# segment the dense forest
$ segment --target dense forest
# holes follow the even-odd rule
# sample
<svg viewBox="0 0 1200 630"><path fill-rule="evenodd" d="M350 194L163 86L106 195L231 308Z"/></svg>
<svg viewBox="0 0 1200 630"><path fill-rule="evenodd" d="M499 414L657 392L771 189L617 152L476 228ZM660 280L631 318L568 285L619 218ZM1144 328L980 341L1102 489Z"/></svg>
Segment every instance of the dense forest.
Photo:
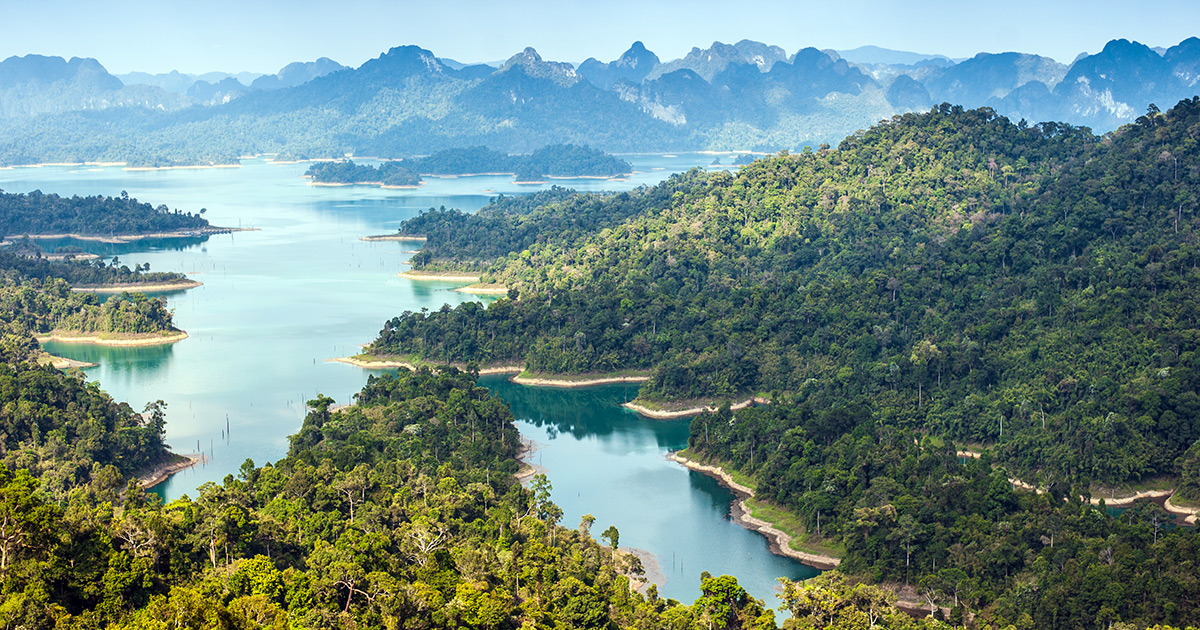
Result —
<svg viewBox="0 0 1200 630"><path fill-rule="evenodd" d="M960 458L953 443L932 438L923 432L884 423L866 407L780 402L769 406L699 415L691 422L690 456L711 459L756 479L756 495L797 513L809 540L845 549L838 571L911 589L920 600L950 609L955 620L974 614L995 627L1107 628L1119 621L1143 627L1154 623L1200 626L1200 573L1200 534L1195 527L1180 527L1159 504L1144 501L1117 514L1083 501L1065 485L1053 485L1043 494L1016 490L990 452L979 458ZM1187 465L1198 467L1194 448Z"/></svg>
<svg viewBox="0 0 1200 630"><path fill-rule="evenodd" d="M379 166L357 165L351 160L343 162L320 162L313 164L304 175L320 183L363 184L380 184L386 186L406 186L417 185L422 181L420 175L440 175L444 176L501 173L513 173L518 181L536 181L544 176L559 177L611 177L630 173L633 167L626 161L590 147L573 145L549 145L526 155L509 155L480 146L468 148L442 150L424 157L381 162Z"/></svg>
<svg viewBox="0 0 1200 630"><path fill-rule="evenodd" d="M334 412L327 397L317 396L285 459L260 467L247 460L237 475L201 487L195 500L185 497L166 505L134 484L124 487L120 476L98 475L56 501L27 472L0 466L0 515L20 536L5 546L0 625L29 628L222 628L477 628L491 630L528 627L712 629L776 629L774 613L746 594L733 577L701 574L702 596L689 606L660 598L651 586L645 596L631 589L629 575L638 575L638 562L615 549L620 533L610 525L601 535L607 546L591 538L592 518L570 528L559 525L563 513L548 498L551 485L539 475L526 490L515 480L518 435L507 407L474 382L477 375L451 369L436 375L428 371L370 378L353 407ZM785 604L803 627L855 627L879 621L892 628L947 628L930 617L919 622L897 611L886 591L827 578L817 584L785 584Z"/></svg>
<svg viewBox="0 0 1200 630"><path fill-rule="evenodd" d="M1063 483L1086 491L1094 482L1128 483L1178 472L1176 461L1200 437L1195 304L1200 258L1195 241L1200 98L1163 113L1152 107L1138 122L1103 137L1062 124L1017 125L991 111L942 106L924 114L902 116L848 138L837 148L762 159L736 173L685 174L660 185L673 190L666 204L653 192L596 198L596 215L621 216L582 235L556 228L565 199L524 216L547 224L549 238L502 241L517 249L495 257L483 278L509 286L518 300L502 299L486 309L473 304L392 318L368 350L377 354L415 355L435 361L522 362L533 371L581 373L633 368L654 370L639 396L648 405L679 400L793 395L801 402L868 405L882 423L995 446L1006 467L1032 484ZM437 221L458 222L454 230L493 232L494 217L431 213L420 218L427 251L443 259L481 260L495 253L496 242L444 241ZM645 199L641 211L622 207L631 199Z"/></svg>
<svg viewBox="0 0 1200 630"><path fill-rule="evenodd" d="M303 175L312 179L314 183L335 184L393 186L416 186L422 182L421 176L396 162L384 161L377 167L369 165L355 164L352 159L347 161L319 162L312 164Z"/></svg>
<svg viewBox="0 0 1200 630"><path fill-rule="evenodd" d="M21 280L36 279L44 282L52 278L61 278L73 286L160 283L176 283L186 281L188 277L178 272L151 272L149 263L136 264L134 270L121 263L118 256L105 263L100 257L92 260L52 260L42 257L42 250L30 239L18 240L10 248L0 248L0 269Z"/></svg>
<svg viewBox="0 0 1200 630"><path fill-rule="evenodd" d="M0 192L0 234L14 236L25 234L72 234L90 236L137 235L209 228L209 222L201 216L206 210L202 209L196 214L169 209L165 204L155 207L148 203L141 203L124 192L118 197L99 196L67 197L35 191L25 194Z"/></svg>

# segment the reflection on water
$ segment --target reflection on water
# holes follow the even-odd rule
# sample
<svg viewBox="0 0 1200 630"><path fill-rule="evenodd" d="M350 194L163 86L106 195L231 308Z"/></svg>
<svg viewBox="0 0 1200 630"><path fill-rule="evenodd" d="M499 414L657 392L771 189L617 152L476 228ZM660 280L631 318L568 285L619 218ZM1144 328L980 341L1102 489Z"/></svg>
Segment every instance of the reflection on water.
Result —
<svg viewBox="0 0 1200 630"><path fill-rule="evenodd" d="M658 586L663 596L690 602L699 596L699 573L736 575L747 590L770 606L778 604L774 596L777 576L803 580L819 572L790 559L771 555L764 536L748 531L730 520L731 493L710 477L683 468L665 457L669 451L687 447L689 420L646 420L619 405L636 394L637 385L617 385L575 389L534 388L517 385L494 375L479 381L511 405L521 433L539 446L529 460L545 469L553 487L553 499L564 510L563 524L572 525L588 512L596 517L596 527L617 526L623 544L653 552L666 581Z"/></svg>

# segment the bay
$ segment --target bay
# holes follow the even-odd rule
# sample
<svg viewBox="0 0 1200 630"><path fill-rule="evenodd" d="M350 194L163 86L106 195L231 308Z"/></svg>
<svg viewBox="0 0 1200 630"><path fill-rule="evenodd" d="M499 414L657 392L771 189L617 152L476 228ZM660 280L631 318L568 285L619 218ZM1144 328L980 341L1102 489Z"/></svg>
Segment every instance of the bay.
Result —
<svg viewBox="0 0 1200 630"><path fill-rule="evenodd" d="M397 190L357 187L314 187L300 177L307 165L248 159L241 168L129 171L114 167L49 167L0 169L0 188L8 192L41 191L63 195L128 194L150 203L194 212L202 208L213 225L257 229L212 237L202 242L162 239L114 245L85 241L63 241L94 253L119 256L124 265L150 263L153 271L182 271L205 285L166 296L177 323L191 337L172 346L131 348L45 343L51 353L100 364L84 372L116 398L137 408L158 398L168 402L167 440L178 453L204 452L207 462L176 475L155 489L167 500L190 494L200 485L233 474L247 457L260 464L282 458L305 413L304 403L321 393L347 404L370 372L329 360L354 353L376 336L384 321L407 310L433 309L481 298L453 291L459 284L411 281L397 277L416 245L410 242L361 242L361 236L394 232L400 222L430 207L447 206L475 212L497 194L520 194L558 185L584 190L622 190L656 183L672 173L712 162L712 155L626 156L638 171L626 181L584 179L554 180L542 185L516 185L508 175L428 179L419 189ZM636 390L627 386L563 390L521 387L496 377L480 381L512 404L522 435L541 445L532 457L546 470L568 527L587 512L597 516L595 534L612 524L621 532L621 544L650 551L661 572L660 594L689 602L699 595L699 573L736 575L752 594L774 607L775 577L803 578L817 572L796 562L770 554L766 539L729 521L730 493L712 480L664 459L666 452L687 446L687 420L646 420L619 406Z"/></svg>

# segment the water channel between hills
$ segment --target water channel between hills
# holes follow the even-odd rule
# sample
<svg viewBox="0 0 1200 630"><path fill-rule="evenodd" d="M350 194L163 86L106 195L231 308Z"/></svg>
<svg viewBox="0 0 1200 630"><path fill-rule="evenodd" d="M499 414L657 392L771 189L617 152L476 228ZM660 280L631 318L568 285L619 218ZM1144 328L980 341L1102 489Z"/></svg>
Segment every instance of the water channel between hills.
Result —
<svg viewBox="0 0 1200 630"><path fill-rule="evenodd" d="M191 336L172 346L121 348L45 343L51 353L100 364L84 371L114 397L138 408L157 398L168 402L167 441L177 453L204 452L207 463L176 475L155 489L168 500L190 493L206 481L219 481L249 458L261 464L284 456L288 438L302 423L305 402L322 393L344 404L362 387L369 371L328 360L352 354L375 337L385 320L400 313L483 299L452 291L456 284L412 281L397 277L415 244L402 242L362 242L361 236L394 232L400 222L430 207L444 206L476 211L497 193L520 194L557 184L582 190L627 189L660 181L669 174L711 162L712 155L627 156L638 171L626 181L558 180L545 185L515 185L508 175L431 179L416 190L310 186L300 177L307 165L247 160L242 168L129 172L117 167L49 167L0 169L0 188L7 192L41 191L63 195L118 195L123 190L142 201L193 212L206 207L205 217L214 225L259 228L193 242L169 239L118 245L71 241L89 252L119 256L123 264L150 263L153 271L183 271L205 285L167 296L177 324ZM770 554L766 539L729 521L731 493L709 478L664 459L667 451L686 447L688 422L645 420L619 406L637 390L629 385L565 390L523 387L492 376L480 381L511 404L522 435L539 445L531 459L546 470L568 527L589 512L596 517L594 532L615 524L623 544L652 552L663 577L659 593L688 603L699 595L699 573L734 574L753 595L775 607L776 577L804 578L817 572L797 562Z"/></svg>

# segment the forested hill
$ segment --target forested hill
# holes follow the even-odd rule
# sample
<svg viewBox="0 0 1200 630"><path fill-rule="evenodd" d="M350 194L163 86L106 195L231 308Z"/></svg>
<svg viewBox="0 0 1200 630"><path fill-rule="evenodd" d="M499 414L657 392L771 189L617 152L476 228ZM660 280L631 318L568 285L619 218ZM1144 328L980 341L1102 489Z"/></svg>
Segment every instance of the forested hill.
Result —
<svg viewBox="0 0 1200 630"><path fill-rule="evenodd" d="M587 514L580 523L561 523L564 513L549 500L551 485L544 476L535 477L527 490L514 478L519 440L509 409L475 382L477 375L451 369L436 375L426 371L370 378L352 407L334 412L329 397L317 396L285 459L259 467L247 459L236 476L201 486L195 500L185 496L167 505L133 485L121 494L99 479L75 492L69 501L52 501L27 473L0 466L0 518L18 537L0 567L0 624L31 629L155 629L368 628L512 630L525 627L609 629L621 628L699 630L714 628L776 630L775 614L745 592L734 577L699 574L702 596L690 604L661 599L652 585L645 596L630 588L630 577L641 573L637 559L617 550L621 532L607 523L597 543L590 530L596 520ZM819 584L785 584L785 604L796 618L821 627L863 627L871 618L898 630L947 629L934 619L914 620L889 604L895 597L870 586L850 586L835 578ZM814 597L834 608L834 613L810 607Z"/></svg>
<svg viewBox="0 0 1200 630"><path fill-rule="evenodd" d="M165 204L155 207L148 203L142 203L124 193L118 197L99 196L67 197L35 191L25 194L4 193L0 190L0 235L72 234L93 236L136 235L209 228L209 222L201 216L206 211L202 209L196 214L169 209Z"/></svg>
<svg viewBox="0 0 1200 630"><path fill-rule="evenodd" d="M998 446L1008 466L1024 478L1087 485L1092 481L1122 482L1174 472L1174 462L1200 434L1196 362L1197 271L1195 186L1200 177L1196 140L1200 100L1192 99L1103 137L1062 124L1017 125L991 111L942 106L924 114L905 115L846 139L836 150L787 154L756 162L736 174L713 173L674 193L666 206L648 205L618 225L542 243L500 257L485 276L518 290L520 300L396 317L369 349L380 354L415 354L436 360L495 362L521 360L540 372L601 372L624 368L654 369L640 396L647 402L759 394L820 404L861 402L882 422ZM437 229L425 225L431 248L441 247ZM464 244L457 254L468 259L477 248Z"/></svg>

